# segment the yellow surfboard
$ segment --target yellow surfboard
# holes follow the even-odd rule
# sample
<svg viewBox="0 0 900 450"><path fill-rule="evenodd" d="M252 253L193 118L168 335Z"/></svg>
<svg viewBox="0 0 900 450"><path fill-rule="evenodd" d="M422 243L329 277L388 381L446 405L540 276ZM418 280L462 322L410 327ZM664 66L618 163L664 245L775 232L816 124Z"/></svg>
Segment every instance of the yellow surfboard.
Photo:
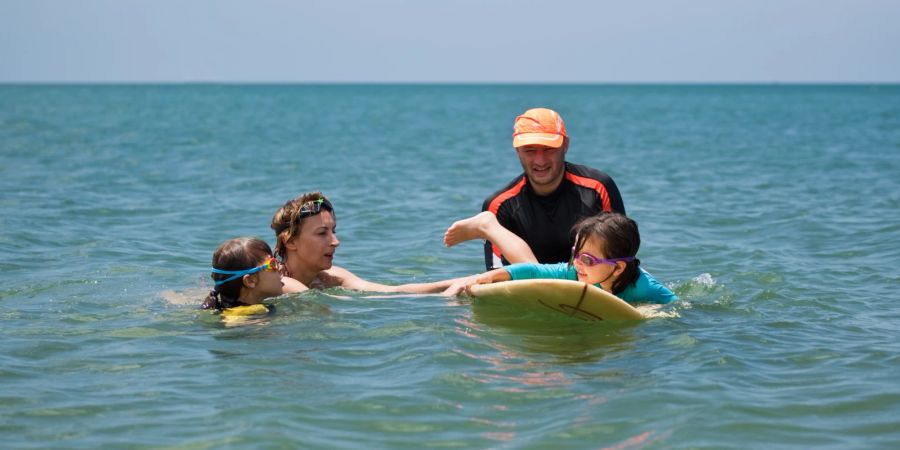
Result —
<svg viewBox="0 0 900 450"><path fill-rule="evenodd" d="M588 321L618 321L643 319L643 315L635 308L614 295L592 285L577 281L550 279L532 279L473 285L470 290L477 301L492 302L516 306L523 306L554 311L558 313Z"/></svg>

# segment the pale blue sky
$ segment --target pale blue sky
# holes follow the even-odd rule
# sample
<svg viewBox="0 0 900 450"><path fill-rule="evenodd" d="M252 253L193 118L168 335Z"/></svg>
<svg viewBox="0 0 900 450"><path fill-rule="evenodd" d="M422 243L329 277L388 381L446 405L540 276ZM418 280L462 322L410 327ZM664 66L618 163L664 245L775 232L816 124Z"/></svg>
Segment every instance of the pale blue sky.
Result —
<svg viewBox="0 0 900 450"><path fill-rule="evenodd" d="M252 0L0 0L0 82L156 82L639 82L900 82L900 0L638 0L634 1L580 0L353 0Z"/></svg>

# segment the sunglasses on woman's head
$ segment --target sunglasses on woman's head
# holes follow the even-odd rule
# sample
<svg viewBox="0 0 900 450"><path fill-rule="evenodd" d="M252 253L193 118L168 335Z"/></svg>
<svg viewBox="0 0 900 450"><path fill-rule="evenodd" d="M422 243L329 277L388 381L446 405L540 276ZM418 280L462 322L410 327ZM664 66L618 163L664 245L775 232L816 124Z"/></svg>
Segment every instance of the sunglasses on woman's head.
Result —
<svg viewBox="0 0 900 450"><path fill-rule="evenodd" d="M324 198L321 198L309 201L301 205L298 216L297 215L298 220L319 214L324 206L326 211L330 211L334 214L333 208L330 202Z"/></svg>
<svg viewBox="0 0 900 450"><path fill-rule="evenodd" d="M599 264L603 264L614 265L618 262L629 262L635 259L633 256L617 258L600 258L586 252L582 252L576 253L574 247L572 248L573 260L579 261L586 266L590 267Z"/></svg>
<svg viewBox="0 0 900 450"><path fill-rule="evenodd" d="M262 265L250 269L235 271L230 271L213 268L211 270L212 273L219 274L232 275L232 276L223 280L216 281L214 285L219 285L236 279L246 275L262 271L276 271L279 269L280 265L279 261L275 258L270 256Z"/></svg>

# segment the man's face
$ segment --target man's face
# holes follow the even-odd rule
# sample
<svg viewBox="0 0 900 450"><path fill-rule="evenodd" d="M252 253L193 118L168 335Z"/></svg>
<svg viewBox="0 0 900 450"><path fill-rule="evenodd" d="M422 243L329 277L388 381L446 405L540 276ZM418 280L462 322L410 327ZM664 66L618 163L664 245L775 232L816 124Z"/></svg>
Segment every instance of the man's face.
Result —
<svg viewBox="0 0 900 450"><path fill-rule="evenodd" d="M547 195L554 191L562 181L565 166L564 162L567 149L567 142L560 147L556 148L540 145L529 145L516 148L520 162L533 189L540 195Z"/></svg>

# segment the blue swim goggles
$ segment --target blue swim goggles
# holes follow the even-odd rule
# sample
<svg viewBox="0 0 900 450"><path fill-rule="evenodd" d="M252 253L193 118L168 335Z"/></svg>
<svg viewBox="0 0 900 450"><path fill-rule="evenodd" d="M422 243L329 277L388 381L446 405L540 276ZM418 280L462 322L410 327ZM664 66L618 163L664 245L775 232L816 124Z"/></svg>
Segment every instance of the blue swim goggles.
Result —
<svg viewBox="0 0 900 450"><path fill-rule="evenodd" d="M256 273L264 270L269 271L278 271L280 266L279 261L273 257L269 257L264 264L250 269L235 271L224 270L213 268L210 271L215 274L232 275L231 277L214 282L217 286L236 279L246 275Z"/></svg>

